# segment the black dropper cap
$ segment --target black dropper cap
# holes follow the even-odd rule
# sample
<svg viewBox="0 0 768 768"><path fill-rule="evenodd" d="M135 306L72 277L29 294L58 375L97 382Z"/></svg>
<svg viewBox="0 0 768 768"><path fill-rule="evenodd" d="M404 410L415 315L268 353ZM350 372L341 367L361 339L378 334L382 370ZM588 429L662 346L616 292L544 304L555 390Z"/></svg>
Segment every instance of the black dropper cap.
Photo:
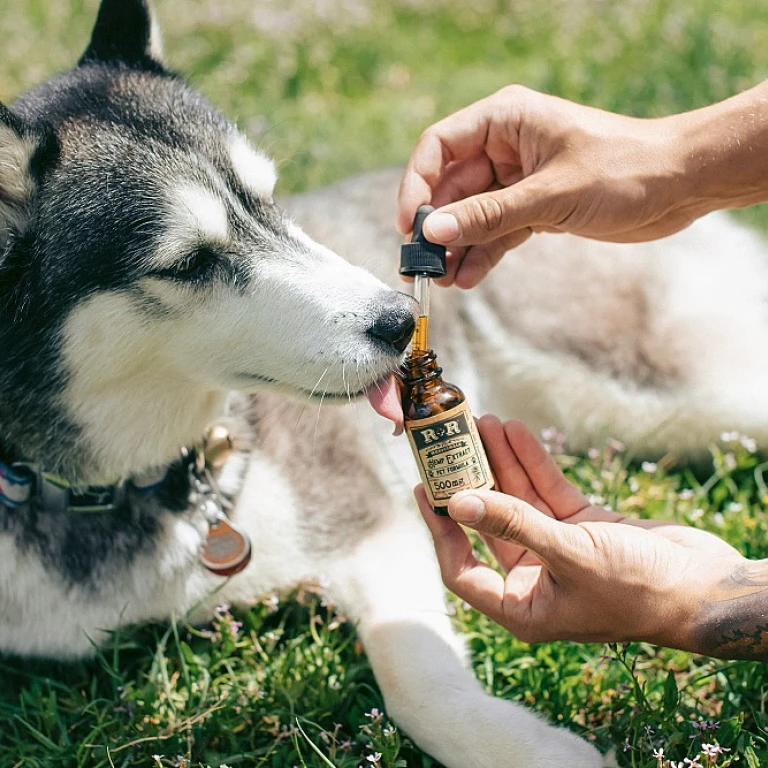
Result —
<svg viewBox="0 0 768 768"><path fill-rule="evenodd" d="M401 262L399 271L401 275L411 276L424 275L432 278L445 276L446 272L446 247L427 241L422 231L424 219L435 210L432 206L423 205L418 208L414 219L411 243L401 245Z"/></svg>

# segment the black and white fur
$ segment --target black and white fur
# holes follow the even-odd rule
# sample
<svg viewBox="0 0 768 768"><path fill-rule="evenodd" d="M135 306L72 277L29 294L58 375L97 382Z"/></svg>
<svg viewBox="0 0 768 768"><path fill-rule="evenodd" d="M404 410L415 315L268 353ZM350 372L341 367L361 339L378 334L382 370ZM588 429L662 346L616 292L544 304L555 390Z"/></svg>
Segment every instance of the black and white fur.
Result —
<svg viewBox="0 0 768 768"><path fill-rule="evenodd" d="M119 626L197 610L201 618L222 600L247 604L270 590L318 580L356 621L391 716L424 748L447 766L599 766L599 754L569 732L548 726L518 706L486 696L466 668L462 641L453 633L427 537L410 510L390 500L373 457L379 443L366 437L372 423L365 407L317 410L320 403L351 398L398 366L413 325L413 301L307 237L273 201L274 166L197 94L163 66L149 8L142 0L104 0L90 45L76 69L46 83L0 111L0 460L34 462L76 484L105 484L159 467L170 467L166 485L148 497L132 493L118 512L96 515L50 513L32 506L0 510L0 650L10 654L64 658L84 656ZM245 571L226 583L201 567L198 553L208 527L202 512L188 502L189 488L178 451L198 441L208 425L226 418L239 448L221 472L221 486L238 494L232 518L252 536L253 560Z"/></svg>
<svg viewBox="0 0 768 768"><path fill-rule="evenodd" d="M316 581L356 620L390 715L425 749L450 768L503 766L592 768L602 764L597 752L565 730L552 728L515 705L486 696L465 667L463 644L451 628L430 543L409 506L414 467L404 440L386 436L387 426L363 404L318 410L321 403L351 398L396 367L412 322L412 301L371 274L393 283L399 242L392 229L396 171L374 174L284 202L306 231L344 254L345 259L310 239L273 201L274 166L197 94L164 67L152 16L143 0L104 0L90 45L77 68L24 95L0 116L0 460L32 460L76 483L102 484L168 465L169 481L150 498L133 495L118 513L87 516L0 509L0 652L63 658L85 656L116 627L196 610L201 619L220 601L247 604L268 591ZM503 260L492 278L474 292L439 291L434 298L434 340L447 373L469 393L476 411L523 416L535 426L564 426L576 448L585 448L609 433L642 452L700 455L722 430L738 429L768 444L768 380L761 352L768 342L766 251L756 236L721 217L713 217L664 242L647 246L612 246L559 236L538 236ZM179 449L197 442L209 423L228 422L239 447L222 471L221 486L238 495L233 518L251 534L254 551L250 567L226 583L201 568L198 552L208 524L192 503Z"/></svg>

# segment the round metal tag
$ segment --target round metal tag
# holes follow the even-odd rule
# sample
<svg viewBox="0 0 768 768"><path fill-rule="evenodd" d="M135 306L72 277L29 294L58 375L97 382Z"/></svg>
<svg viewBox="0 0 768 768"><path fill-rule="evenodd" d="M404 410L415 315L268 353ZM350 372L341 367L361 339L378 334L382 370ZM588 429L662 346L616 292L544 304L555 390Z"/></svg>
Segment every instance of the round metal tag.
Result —
<svg viewBox="0 0 768 768"><path fill-rule="evenodd" d="M222 516L210 525L208 535L200 550L200 558L203 565L212 572L221 576L230 576L239 572L247 566L251 558L252 550L249 536L244 530L232 523L226 517Z"/></svg>

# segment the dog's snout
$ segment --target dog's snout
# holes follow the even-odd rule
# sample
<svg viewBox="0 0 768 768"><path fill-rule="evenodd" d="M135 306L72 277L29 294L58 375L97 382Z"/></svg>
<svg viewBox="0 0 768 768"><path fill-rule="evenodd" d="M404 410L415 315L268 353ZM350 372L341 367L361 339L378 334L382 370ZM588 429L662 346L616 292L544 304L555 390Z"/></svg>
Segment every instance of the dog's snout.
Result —
<svg viewBox="0 0 768 768"><path fill-rule="evenodd" d="M370 336L391 346L399 353L403 352L411 340L415 326L415 321L410 307L401 305L390 306L382 310L374 322L366 331Z"/></svg>

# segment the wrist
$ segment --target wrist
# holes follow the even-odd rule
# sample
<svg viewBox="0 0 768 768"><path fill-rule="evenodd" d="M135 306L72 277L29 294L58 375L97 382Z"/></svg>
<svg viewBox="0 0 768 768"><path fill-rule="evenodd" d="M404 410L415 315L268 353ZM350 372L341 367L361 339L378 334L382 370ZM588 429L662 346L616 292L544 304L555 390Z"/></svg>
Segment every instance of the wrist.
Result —
<svg viewBox="0 0 768 768"><path fill-rule="evenodd" d="M745 92L719 103L690 112L661 119L669 137L673 168L677 169L680 193L679 208L691 212L691 218L719 209L742 207L768 201L768 80Z"/></svg>
<svg viewBox="0 0 768 768"><path fill-rule="evenodd" d="M697 630L701 622L701 606L709 603L710 590L707 585L701 583L701 573L692 573L692 578L676 579L664 588L657 590L646 612L650 623L640 639L661 647L673 648L700 653L706 653L696 647L699 641Z"/></svg>
<svg viewBox="0 0 768 768"><path fill-rule="evenodd" d="M646 582L648 592L640 602L646 608L639 613L646 618L644 631L635 638L658 646L678 649L706 655L717 655L712 652L713 643L710 636L713 622L712 608L722 598L732 583L732 574L749 561L734 552L734 556L714 561L702 568L702 559L693 552L687 555L682 553L672 568L655 580ZM768 566L766 574L768 584Z"/></svg>

